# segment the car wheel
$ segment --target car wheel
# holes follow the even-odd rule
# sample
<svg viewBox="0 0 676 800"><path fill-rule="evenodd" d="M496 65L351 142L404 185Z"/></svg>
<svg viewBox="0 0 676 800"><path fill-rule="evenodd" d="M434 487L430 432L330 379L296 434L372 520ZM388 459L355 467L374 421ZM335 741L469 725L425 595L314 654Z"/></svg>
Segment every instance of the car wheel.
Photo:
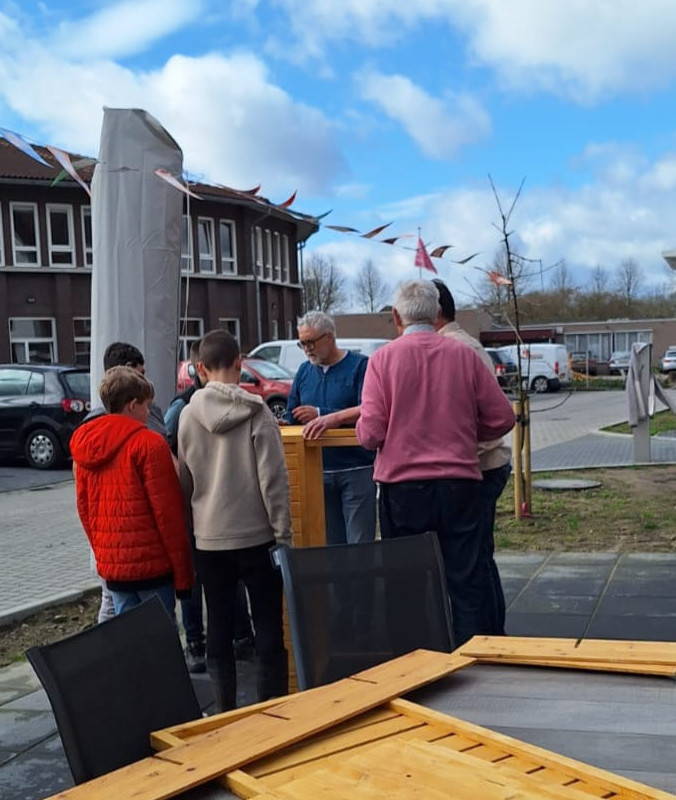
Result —
<svg viewBox="0 0 676 800"><path fill-rule="evenodd" d="M544 393L548 391L549 385L547 378L543 376L538 376L533 379L531 386L532 390L537 393Z"/></svg>
<svg viewBox="0 0 676 800"><path fill-rule="evenodd" d="M30 466L37 469L49 469L55 467L61 460L63 455L61 446L55 434L51 431L47 429L37 429L30 432L26 439L24 449L24 454Z"/></svg>
<svg viewBox="0 0 676 800"><path fill-rule="evenodd" d="M286 408L287 404L283 398L273 398L268 401L268 405L274 416L278 419L283 419L286 412Z"/></svg>

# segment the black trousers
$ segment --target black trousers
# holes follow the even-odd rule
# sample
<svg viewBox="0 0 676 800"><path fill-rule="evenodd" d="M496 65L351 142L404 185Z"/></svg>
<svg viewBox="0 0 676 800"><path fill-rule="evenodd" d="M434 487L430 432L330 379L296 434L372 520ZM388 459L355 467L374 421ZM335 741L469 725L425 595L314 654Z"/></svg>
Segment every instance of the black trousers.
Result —
<svg viewBox="0 0 676 800"><path fill-rule="evenodd" d="M284 647L282 613L282 581L280 571L272 565L269 550L275 543L271 541L259 546L234 550L204 551L196 550L196 567L204 588L207 610L207 639L206 648L207 662L217 662L222 673L226 672L235 680L235 661L233 644L237 615L237 584L240 579L248 591L255 634L256 668L259 699L286 694L288 681L286 652Z"/></svg>
<svg viewBox="0 0 676 800"><path fill-rule="evenodd" d="M464 479L442 479L380 484L380 526L382 539L426 533L436 530L443 557L447 584L453 616L453 627L457 647L483 630L487 624L485 617L492 592L489 571L483 550L480 529L479 481Z"/></svg>

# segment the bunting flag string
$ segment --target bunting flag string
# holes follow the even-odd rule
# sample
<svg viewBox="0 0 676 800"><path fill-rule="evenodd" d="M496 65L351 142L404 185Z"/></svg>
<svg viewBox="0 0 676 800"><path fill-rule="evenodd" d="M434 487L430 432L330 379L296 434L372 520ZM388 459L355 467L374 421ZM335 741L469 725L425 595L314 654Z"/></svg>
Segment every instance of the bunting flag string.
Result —
<svg viewBox="0 0 676 800"><path fill-rule="evenodd" d="M202 198L198 195L194 193L171 173L167 170L163 168L159 168L154 171L154 174L175 188L176 188L187 195L196 199L201 200Z"/></svg>
<svg viewBox="0 0 676 800"><path fill-rule="evenodd" d="M419 236L419 244L416 250L416 257L415 266L420 266L437 273L437 271L430 259L433 258L442 258L446 252L455 246L450 244L438 246L428 253ZM372 239L393 223L389 223L372 230L366 233L362 233L354 227L342 225L325 225L324 228L342 233L355 234L363 238L367 238ZM393 245L400 239L413 237L414 234L403 234L396 236L375 240L385 244ZM466 264L481 253L477 252L458 260L450 259L452 263L460 265ZM417 260L420 243L425 251L424 256L420 256L421 264L419 265ZM426 266L428 261L431 266Z"/></svg>
<svg viewBox="0 0 676 800"><path fill-rule="evenodd" d="M0 127L0 135L22 152L34 160L52 169L52 167L48 162L44 160L24 137L6 129Z"/></svg>
<svg viewBox="0 0 676 800"><path fill-rule="evenodd" d="M507 278L499 273L500 272L483 270L488 275L489 279L494 285L499 286L503 286L512 285L512 281Z"/></svg>
<svg viewBox="0 0 676 800"><path fill-rule="evenodd" d="M86 192L91 199L91 193L90 188L77 172L73 163L68 153L58 148L49 145L45 147L63 168L62 173L53 181L52 186L60 182L61 176L64 172L72 177ZM94 163L94 159L90 159L90 163Z"/></svg>

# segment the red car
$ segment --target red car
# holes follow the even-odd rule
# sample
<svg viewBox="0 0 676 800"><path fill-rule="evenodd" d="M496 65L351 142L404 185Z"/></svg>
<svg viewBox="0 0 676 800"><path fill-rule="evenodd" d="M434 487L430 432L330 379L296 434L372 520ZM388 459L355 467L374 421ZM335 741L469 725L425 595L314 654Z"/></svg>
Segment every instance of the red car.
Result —
<svg viewBox="0 0 676 800"><path fill-rule="evenodd" d="M244 358L239 385L244 389L254 394L261 396L276 417L282 419L286 410L287 399L293 382L293 375L282 367L272 362L263 359L251 358ZM194 383L188 372L189 361L182 361L179 365L177 380L177 391L182 392Z"/></svg>

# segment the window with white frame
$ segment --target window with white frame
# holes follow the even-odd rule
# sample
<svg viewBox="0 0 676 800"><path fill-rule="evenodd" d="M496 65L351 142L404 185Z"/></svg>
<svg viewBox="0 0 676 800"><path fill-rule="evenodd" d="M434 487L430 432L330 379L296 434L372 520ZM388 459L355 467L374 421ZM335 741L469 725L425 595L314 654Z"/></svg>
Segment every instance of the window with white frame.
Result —
<svg viewBox="0 0 676 800"><path fill-rule="evenodd" d="M38 226L37 207L35 203L10 203L10 210L13 257L13 263L17 266L40 266L40 261L38 243Z"/></svg>
<svg viewBox="0 0 676 800"><path fill-rule="evenodd" d="M87 317L75 317L73 320L73 337L74 343L75 363L79 366L89 367L91 359L91 318Z"/></svg>
<svg viewBox="0 0 676 800"><path fill-rule="evenodd" d="M93 246L92 229L91 206L81 206L82 242L84 260L85 267L91 267L93 263Z"/></svg>
<svg viewBox="0 0 676 800"><path fill-rule="evenodd" d="M652 343L652 330L634 331L624 330L626 331L614 331L613 336L614 343L613 348L616 351L630 351L633 343L638 342L643 342Z"/></svg>
<svg viewBox="0 0 676 800"><path fill-rule="evenodd" d="M282 250L281 254L282 272L282 280L285 284L290 282L290 264L289 241L288 235L284 234L282 237Z"/></svg>
<svg viewBox="0 0 676 800"><path fill-rule="evenodd" d="M181 318L179 322L179 360L189 360L190 348L192 343L201 339L203 335L203 320L200 318Z"/></svg>
<svg viewBox="0 0 676 800"><path fill-rule="evenodd" d="M272 234L270 230L266 228L265 233L264 240L265 278L268 280L272 280L273 273L272 262Z"/></svg>
<svg viewBox="0 0 676 800"><path fill-rule="evenodd" d="M294 324L292 320L287 320L286 327L286 339L293 339L295 331Z"/></svg>
<svg viewBox="0 0 676 800"><path fill-rule="evenodd" d="M224 220L220 220L219 227L221 270L222 274L237 274L235 242L235 226L232 221Z"/></svg>
<svg viewBox="0 0 676 800"><path fill-rule="evenodd" d="M45 364L56 363L57 357L55 327L55 322L53 318L25 318L15 317L9 319L9 334L11 358L12 363L32 363Z"/></svg>
<svg viewBox="0 0 676 800"><path fill-rule="evenodd" d="M214 220L210 218L198 217L198 239L199 261L199 269L200 273L215 273Z"/></svg>
<svg viewBox="0 0 676 800"><path fill-rule="evenodd" d="M271 327L272 337L271 335L272 340L279 340L279 324L277 319L273 319L271 322Z"/></svg>
<svg viewBox="0 0 676 800"><path fill-rule="evenodd" d="M230 333L240 343L240 322L239 318L218 318L218 325Z"/></svg>
<svg viewBox="0 0 676 800"><path fill-rule="evenodd" d="M0 266L3 266L5 264L4 255L4 242L3 225L3 221L2 204L0 204Z"/></svg>
<svg viewBox="0 0 676 800"><path fill-rule="evenodd" d="M67 205L47 204L46 209L48 252L50 266L75 266L75 257L72 207Z"/></svg>
<svg viewBox="0 0 676 800"><path fill-rule="evenodd" d="M282 269L281 264L281 238L279 232L275 231L273 234L273 256L272 260L273 264L273 279L279 283L281 280L281 273Z"/></svg>
<svg viewBox="0 0 676 800"><path fill-rule="evenodd" d="M193 273L193 241L191 220L190 216L183 214L182 219L181 248L181 273Z"/></svg>
<svg viewBox="0 0 676 800"><path fill-rule="evenodd" d="M263 278L263 234L260 226L255 226L252 231L252 251L255 267L255 271L259 278Z"/></svg>

